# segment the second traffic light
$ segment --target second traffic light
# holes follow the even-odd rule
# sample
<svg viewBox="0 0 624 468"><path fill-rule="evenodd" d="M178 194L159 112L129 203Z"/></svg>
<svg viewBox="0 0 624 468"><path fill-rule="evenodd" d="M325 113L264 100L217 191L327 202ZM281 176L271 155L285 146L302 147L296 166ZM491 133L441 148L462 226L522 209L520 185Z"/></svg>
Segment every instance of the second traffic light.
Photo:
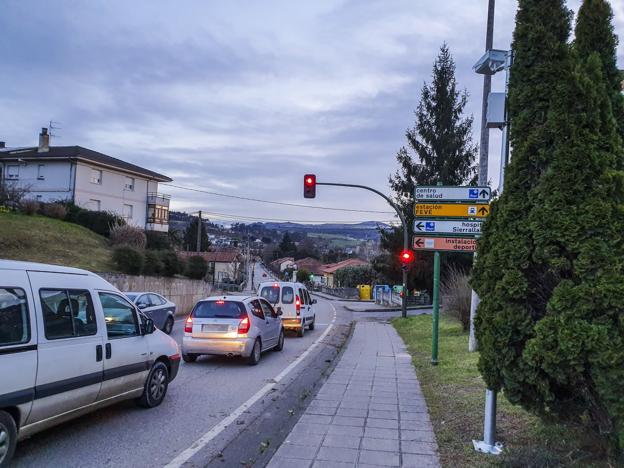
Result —
<svg viewBox="0 0 624 468"><path fill-rule="evenodd" d="M400 260L403 265L408 265L414 261L414 252L408 249L409 250L403 250L400 255Z"/></svg>
<svg viewBox="0 0 624 468"><path fill-rule="evenodd" d="M315 198L316 194L316 175L312 174L306 174L304 177L304 198Z"/></svg>

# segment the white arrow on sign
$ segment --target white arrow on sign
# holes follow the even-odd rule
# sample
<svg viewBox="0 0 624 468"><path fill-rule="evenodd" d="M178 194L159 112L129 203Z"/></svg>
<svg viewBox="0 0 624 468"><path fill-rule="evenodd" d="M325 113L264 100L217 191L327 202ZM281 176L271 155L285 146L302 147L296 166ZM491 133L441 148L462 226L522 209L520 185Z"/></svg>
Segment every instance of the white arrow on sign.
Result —
<svg viewBox="0 0 624 468"><path fill-rule="evenodd" d="M449 186L423 186L415 188L415 200L459 201L488 202L491 197L491 189L487 187Z"/></svg>
<svg viewBox="0 0 624 468"><path fill-rule="evenodd" d="M429 233L432 234L451 234L459 236L465 236L469 237L481 235L482 221L443 220L429 219L416 219L414 222L414 233L417 235Z"/></svg>

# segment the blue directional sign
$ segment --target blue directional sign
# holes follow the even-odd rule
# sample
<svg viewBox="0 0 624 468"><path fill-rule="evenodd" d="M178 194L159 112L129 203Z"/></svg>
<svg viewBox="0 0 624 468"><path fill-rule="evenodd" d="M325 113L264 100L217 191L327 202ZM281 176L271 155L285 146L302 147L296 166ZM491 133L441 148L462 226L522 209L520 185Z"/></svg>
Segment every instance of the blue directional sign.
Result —
<svg viewBox="0 0 624 468"><path fill-rule="evenodd" d="M434 220L416 219L414 222L414 232L417 236L422 233L433 234L440 234L457 236L462 237L473 237L481 234L482 224L482 220Z"/></svg>
<svg viewBox="0 0 624 468"><path fill-rule="evenodd" d="M420 186L415 188L414 195L416 201L437 201L441 202L450 201L469 201L473 203L488 203L491 198L491 191L490 187L448 186Z"/></svg>

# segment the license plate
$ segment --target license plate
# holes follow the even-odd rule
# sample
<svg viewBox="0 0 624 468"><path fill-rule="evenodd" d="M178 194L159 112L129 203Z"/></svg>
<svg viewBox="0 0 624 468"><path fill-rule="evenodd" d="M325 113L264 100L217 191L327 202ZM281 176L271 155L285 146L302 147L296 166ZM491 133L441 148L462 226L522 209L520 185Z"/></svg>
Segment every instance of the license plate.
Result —
<svg viewBox="0 0 624 468"><path fill-rule="evenodd" d="M227 332L229 329L229 325L225 324L205 324L203 325L202 326L202 332Z"/></svg>

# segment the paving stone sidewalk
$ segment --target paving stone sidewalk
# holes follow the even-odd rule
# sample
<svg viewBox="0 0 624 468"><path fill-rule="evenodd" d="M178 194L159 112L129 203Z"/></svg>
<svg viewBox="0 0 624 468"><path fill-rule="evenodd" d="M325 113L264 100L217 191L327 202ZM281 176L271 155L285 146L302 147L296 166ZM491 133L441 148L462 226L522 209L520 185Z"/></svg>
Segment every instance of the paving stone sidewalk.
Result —
<svg viewBox="0 0 624 468"><path fill-rule="evenodd" d="M268 468L295 467L439 467L437 445L424 399L410 358L401 339L390 324L378 322L357 322L353 336L337 366L270 462Z"/></svg>

